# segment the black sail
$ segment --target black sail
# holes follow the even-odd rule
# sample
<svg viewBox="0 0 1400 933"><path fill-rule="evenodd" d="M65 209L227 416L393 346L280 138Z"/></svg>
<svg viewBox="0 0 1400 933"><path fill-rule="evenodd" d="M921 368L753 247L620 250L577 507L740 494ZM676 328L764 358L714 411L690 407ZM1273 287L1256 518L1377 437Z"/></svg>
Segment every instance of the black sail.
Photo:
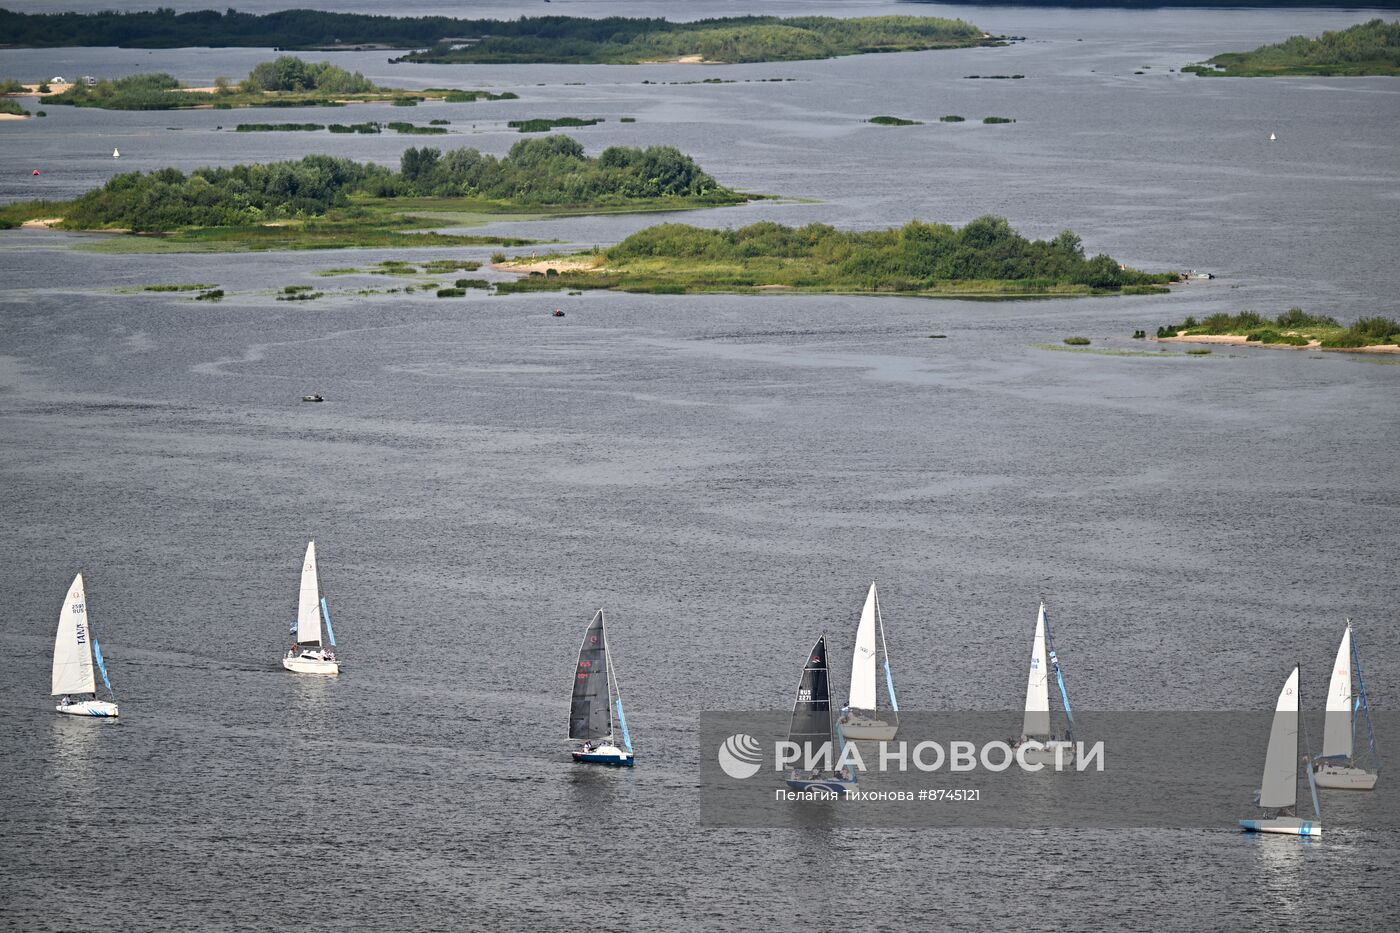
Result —
<svg viewBox="0 0 1400 933"><path fill-rule="evenodd" d="M569 735L570 739L593 740L611 736L612 730L603 612L599 610L588 627L579 654L573 689Z"/></svg>
<svg viewBox="0 0 1400 933"><path fill-rule="evenodd" d="M832 755L826 762L834 762L834 752L831 748L832 732L829 681L824 634L812 649L804 668L794 704L788 739L802 747L802 754L796 766L803 767L808 760L816 760L813 756Z"/></svg>

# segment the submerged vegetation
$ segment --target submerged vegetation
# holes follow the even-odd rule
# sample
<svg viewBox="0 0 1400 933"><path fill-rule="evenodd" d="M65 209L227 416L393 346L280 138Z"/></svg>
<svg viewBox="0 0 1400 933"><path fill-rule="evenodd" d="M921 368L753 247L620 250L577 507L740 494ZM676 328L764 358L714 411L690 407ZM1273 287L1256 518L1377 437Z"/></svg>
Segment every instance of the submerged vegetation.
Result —
<svg viewBox="0 0 1400 933"><path fill-rule="evenodd" d="M567 127L571 128L589 126L604 122L604 118L587 118L564 117L555 119L541 118L508 121L507 126L517 130L521 133L547 132L552 129Z"/></svg>
<svg viewBox="0 0 1400 933"><path fill-rule="evenodd" d="M834 293L887 293L915 295L993 297L1033 295L1080 295L1162 290L1179 276L1174 273L1146 273L1123 268L1106 254L1086 259L1079 238L1069 230L1048 241L1031 241L1016 233L1003 218L981 217L958 230L948 225L913 222L899 229L865 232L843 231L817 223L794 229L766 221L735 230L716 230L669 223L645 229L598 254L557 258L558 275L535 275L498 286L498 292L578 288L604 288L661 293L785 290Z"/></svg>
<svg viewBox="0 0 1400 933"><path fill-rule="evenodd" d="M33 202L0 206L0 227L17 226L28 219L62 217L56 225L69 230L115 230L164 235L194 249L330 248L338 246L524 244L522 239L405 232L414 228L449 225L454 215L506 213L584 213L596 210L680 209L740 203L749 197L721 186L689 157L670 147L610 147L596 157L588 157L579 143L565 135L519 141L501 159L470 149L409 148L402 154L400 170L323 155L308 156L298 161L201 169L187 175L174 168L113 176L104 186L69 202Z"/></svg>
<svg viewBox="0 0 1400 933"><path fill-rule="evenodd" d="M1246 311L1233 315L1222 312L1213 314L1199 321L1190 316L1183 323L1157 328L1157 338L1189 338L1195 336L1235 336L1264 345L1305 347L1314 346L1331 349L1352 349L1375 346L1400 345L1400 321L1381 316L1360 319L1348 327L1329 316L1308 314L1295 306L1271 320L1253 311Z"/></svg>
<svg viewBox="0 0 1400 933"><path fill-rule="evenodd" d="M1343 30L1326 32L1314 39L1299 35L1280 43L1262 46L1251 51L1224 53L1209 59L1206 63L1184 67L1181 71L1207 76L1248 77L1271 76L1341 76L1400 75L1400 21L1388 23L1379 18Z"/></svg>

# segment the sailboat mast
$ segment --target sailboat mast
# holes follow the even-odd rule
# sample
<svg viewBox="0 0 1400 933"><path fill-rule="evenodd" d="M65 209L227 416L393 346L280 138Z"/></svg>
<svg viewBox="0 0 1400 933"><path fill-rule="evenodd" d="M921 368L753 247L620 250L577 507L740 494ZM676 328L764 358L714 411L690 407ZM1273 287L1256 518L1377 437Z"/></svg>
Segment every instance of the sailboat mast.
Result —
<svg viewBox="0 0 1400 933"><path fill-rule="evenodd" d="M620 698L620 690L615 683L616 679L607 639L605 617L600 619L600 628L602 636L605 669L608 675L608 692L607 701L609 709L609 723L610 727L608 738L612 739L614 692ZM600 607L599 616L603 617L603 611Z"/></svg>
<svg viewBox="0 0 1400 933"><path fill-rule="evenodd" d="M1314 814L1317 820L1321 821L1321 813L1314 772L1314 768L1310 742L1307 737L1306 726L1306 718L1299 713L1295 713L1299 729L1299 734L1304 752L1305 768L1309 785ZM1297 677L1297 696L1301 698L1301 662L1296 667L1295 673ZM1295 773L1294 779L1296 782L1296 764L1294 765Z"/></svg>
<svg viewBox="0 0 1400 933"><path fill-rule="evenodd" d="M1364 684L1359 663L1359 656L1357 652L1354 629L1352 629L1351 648L1353 668L1355 672L1362 709L1365 714L1370 751L1377 771L1382 767L1374 735L1374 731ZM1346 620L1351 630L1351 619Z"/></svg>

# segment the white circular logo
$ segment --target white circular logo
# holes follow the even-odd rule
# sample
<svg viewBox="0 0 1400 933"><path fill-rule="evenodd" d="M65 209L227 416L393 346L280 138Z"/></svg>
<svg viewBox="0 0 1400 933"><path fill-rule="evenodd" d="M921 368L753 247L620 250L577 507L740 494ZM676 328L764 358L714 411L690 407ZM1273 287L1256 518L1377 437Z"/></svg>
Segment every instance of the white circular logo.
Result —
<svg viewBox="0 0 1400 933"><path fill-rule="evenodd" d="M734 779L747 779L757 774L761 767L762 756L760 743L749 734L739 733L731 736L723 742L718 751L718 761L725 774Z"/></svg>

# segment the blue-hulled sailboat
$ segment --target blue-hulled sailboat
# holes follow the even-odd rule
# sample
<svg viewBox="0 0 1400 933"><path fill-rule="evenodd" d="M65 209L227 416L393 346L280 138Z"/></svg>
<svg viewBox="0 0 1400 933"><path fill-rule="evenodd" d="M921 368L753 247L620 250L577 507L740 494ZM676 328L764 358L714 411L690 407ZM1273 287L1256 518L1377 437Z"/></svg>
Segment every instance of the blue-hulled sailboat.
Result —
<svg viewBox="0 0 1400 933"><path fill-rule="evenodd" d="M579 653L572 695L569 739L583 743L571 752L574 762L624 767L634 767L634 754L626 722L619 688L608 650L603 609L599 609L587 628ZM613 732L615 711L617 732Z"/></svg>

